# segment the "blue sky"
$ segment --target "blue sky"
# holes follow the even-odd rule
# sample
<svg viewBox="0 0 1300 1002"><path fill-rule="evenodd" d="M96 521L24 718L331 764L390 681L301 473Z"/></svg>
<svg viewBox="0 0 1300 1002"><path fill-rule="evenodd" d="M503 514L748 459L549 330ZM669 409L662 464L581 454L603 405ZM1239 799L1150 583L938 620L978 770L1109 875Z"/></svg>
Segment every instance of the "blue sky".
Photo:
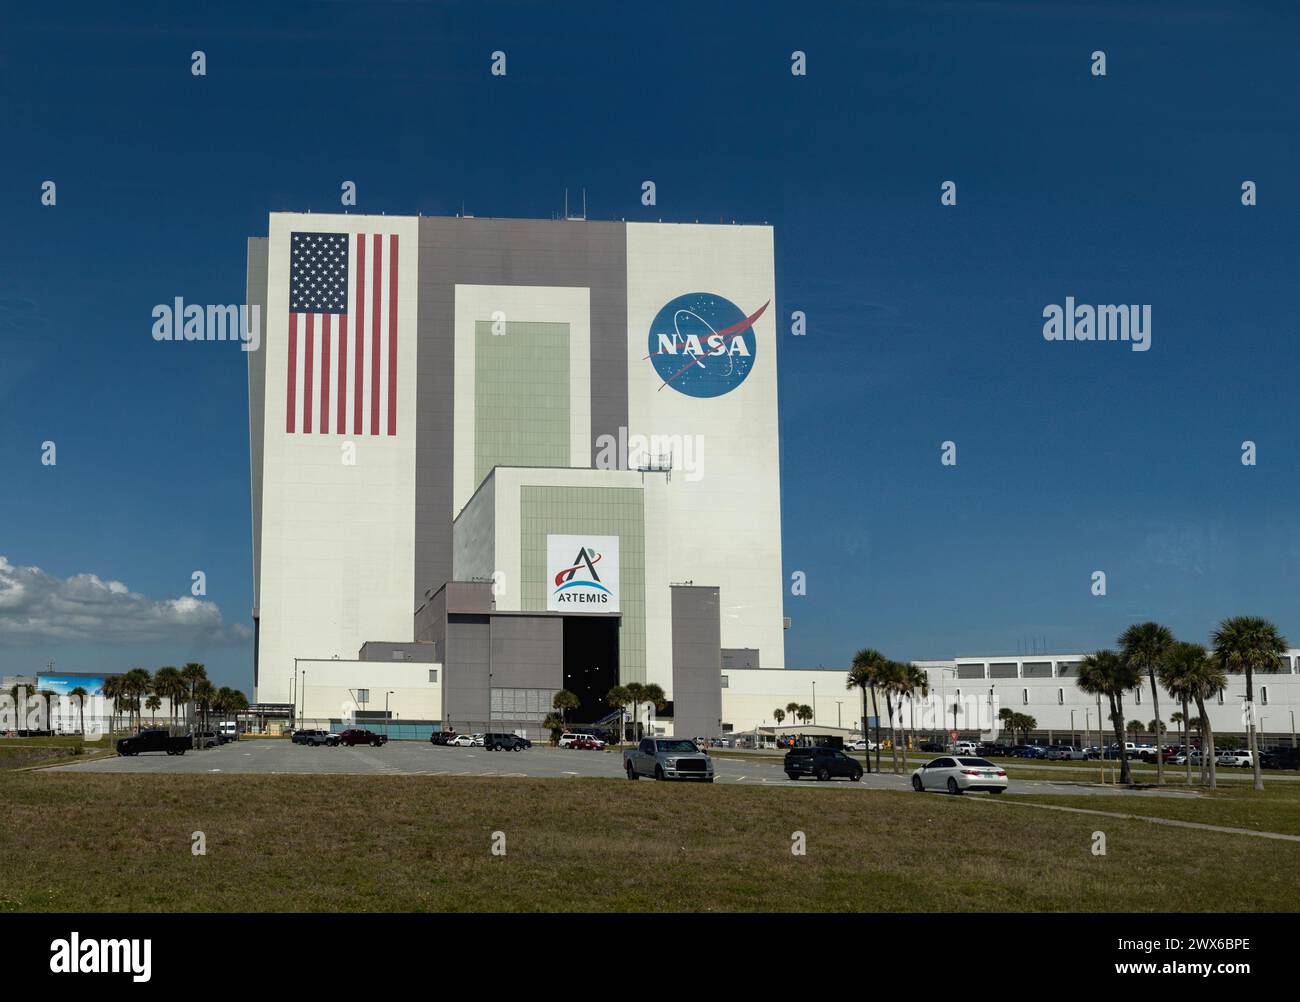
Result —
<svg viewBox="0 0 1300 1002"><path fill-rule="evenodd" d="M0 671L116 669L203 660L219 683L251 686L251 571L245 355L230 344L155 344L149 334L154 303L243 301L245 237L265 232L267 211L335 208L341 179L357 181L360 211L549 217L584 186L592 218L770 221L776 228L778 310L806 310L809 335L780 341L785 566L808 574L808 595L788 598L787 664L840 666L864 644L907 658L1105 646L1129 622L1152 617L1199 641L1221 616L1264 614L1300 643L1294 583L1300 558L1296 314L1300 70L1292 46L1300 18L1285 5L969 3L848 5L211 4L187 13L169 4L122 10L10 3L0 15L0 471L0 580ZM1043 341L1042 309L1071 295L1079 302L1151 304L1153 347ZM120 613L115 635L62 616L96 598ZM183 603L194 569L207 574L206 606ZM487 73L492 50L507 52L507 78ZM1242 180L1258 182L1259 206L1240 205ZM642 180L657 182L659 205L640 206ZM958 206L939 205L942 181L957 182ZM208 76L190 76L192 50L206 51ZM790 76L793 49L807 52L807 77ZM1108 75L1091 76L1089 55L1104 49ZM957 466L939 464L942 441L957 443ZM1106 571L1108 595L1090 594L1092 571ZM57 182L57 206L39 204L45 179ZM1245 439L1258 443L1258 466L1239 461ZM57 443L57 466L40 464L45 440Z"/></svg>

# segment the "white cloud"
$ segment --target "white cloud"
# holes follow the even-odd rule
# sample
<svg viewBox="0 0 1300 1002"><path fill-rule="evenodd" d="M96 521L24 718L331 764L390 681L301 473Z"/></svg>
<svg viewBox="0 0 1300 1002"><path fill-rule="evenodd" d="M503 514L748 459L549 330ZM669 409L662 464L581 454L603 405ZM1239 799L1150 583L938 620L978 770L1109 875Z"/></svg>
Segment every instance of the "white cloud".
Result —
<svg viewBox="0 0 1300 1002"><path fill-rule="evenodd" d="M251 629L243 624L226 625L216 603L188 596L158 601L130 590L126 584L85 572L63 579L34 567L17 567L0 555L0 643L23 643L57 641L86 641L108 644L131 644L178 641L214 643L239 643L251 638Z"/></svg>

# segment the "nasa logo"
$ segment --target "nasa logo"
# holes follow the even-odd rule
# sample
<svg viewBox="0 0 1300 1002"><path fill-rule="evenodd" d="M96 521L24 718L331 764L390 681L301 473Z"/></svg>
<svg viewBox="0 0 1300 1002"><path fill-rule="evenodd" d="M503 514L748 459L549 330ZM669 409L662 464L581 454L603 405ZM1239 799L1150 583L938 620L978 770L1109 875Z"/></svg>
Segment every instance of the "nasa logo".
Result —
<svg viewBox="0 0 1300 1002"><path fill-rule="evenodd" d="M738 386L748 377L757 350L753 326L770 304L770 300L749 316L731 301L711 293L696 292L678 296L661 308L651 324L647 357L662 380L660 390L667 386L691 397L708 398L724 395Z"/></svg>

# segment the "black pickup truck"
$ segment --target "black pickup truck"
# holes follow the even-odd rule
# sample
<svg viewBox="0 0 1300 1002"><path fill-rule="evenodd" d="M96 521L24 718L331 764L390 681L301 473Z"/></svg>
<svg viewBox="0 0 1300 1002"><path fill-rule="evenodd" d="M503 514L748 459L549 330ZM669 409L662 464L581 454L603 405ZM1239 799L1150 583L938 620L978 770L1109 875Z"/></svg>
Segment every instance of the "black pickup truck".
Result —
<svg viewBox="0 0 1300 1002"><path fill-rule="evenodd" d="M136 736L119 739L115 748L119 756L129 756L147 752L165 752L169 755L182 755L192 747L192 739L189 735L174 736L164 729L143 730Z"/></svg>

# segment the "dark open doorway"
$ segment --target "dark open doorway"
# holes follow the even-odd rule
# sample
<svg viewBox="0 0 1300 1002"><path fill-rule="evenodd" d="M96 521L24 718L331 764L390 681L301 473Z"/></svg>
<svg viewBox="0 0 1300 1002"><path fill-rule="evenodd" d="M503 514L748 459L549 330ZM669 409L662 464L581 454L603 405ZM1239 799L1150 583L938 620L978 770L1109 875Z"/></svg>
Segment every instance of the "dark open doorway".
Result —
<svg viewBox="0 0 1300 1002"><path fill-rule="evenodd" d="M570 616L564 618L564 659L563 663L564 687L579 697L582 705L567 716L571 723L590 724L607 716L612 710L605 701L606 693L619 683L619 618L615 616Z"/></svg>

